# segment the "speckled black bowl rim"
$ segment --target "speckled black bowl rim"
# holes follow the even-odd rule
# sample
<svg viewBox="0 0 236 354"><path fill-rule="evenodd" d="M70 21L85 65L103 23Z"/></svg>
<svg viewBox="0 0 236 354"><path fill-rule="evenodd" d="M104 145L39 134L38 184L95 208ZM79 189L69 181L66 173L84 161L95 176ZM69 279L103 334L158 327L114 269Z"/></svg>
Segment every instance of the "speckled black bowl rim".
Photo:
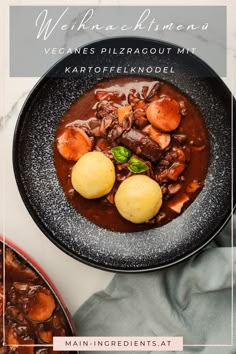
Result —
<svg viewBox="0 0 236 354"><path fill-rule="evenodd" d="M50 241L51 241L61 250L73 258L85 264L101 270L123 273L136 273L154 271L172 266L185 260L197 253L205 247L219 234L231 217L236 207L236 198L235 189L233 185L236 182L232 181L232 199L231 204L227 209L227 213L221 221L221 226L213 234L209 236L208 240L188 254L174 261L167 264L150 267L124 269L119 267L108 266L94 262L76 254L74 252L62 245L53 236L49 228L46 227L32 207L30 202L26 194L20 175L17 158L17 150L18 132L23 122L24 118L22 114L26 108L29 100L33 100L33 98L41 88L42 83L46 80L48 75L61 61L65 61L72 54L68 54L56 62L37 82L28 95L22 107L17 120L14 133L12 154L13 162L13 168L19 192L24 203L29 213L37 225ZM231 92L222 80L211 67L198 57L192 53L188 53L188 56L192 57L195 61L200 63L214 78L219 85L221 85L222 89L227 96L231 96L233 117L232 120L234 120L236 107L236 102ZM141 40L145 42L152 42L158 45L168 45L174 48L178 48L178 46L169 42L141 37L135 37L117 37L91 42L80 47L82 48L101 43L105 45L107 41L114 40ZM232 147L232 158L234 157L235 143L232 135L231 139ZM233 160L232 163L231 170L233 177L234 167ZM233 136L235 132L235 127L233 124Z"/></svg>

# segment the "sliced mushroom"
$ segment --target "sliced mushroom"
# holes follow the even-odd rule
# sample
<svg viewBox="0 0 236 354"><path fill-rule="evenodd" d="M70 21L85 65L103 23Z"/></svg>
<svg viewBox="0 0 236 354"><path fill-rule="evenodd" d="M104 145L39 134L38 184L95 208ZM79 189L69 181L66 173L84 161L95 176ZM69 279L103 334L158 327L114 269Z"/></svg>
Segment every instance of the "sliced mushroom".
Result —
<svg viewBox="0 0 236 354"><path fill-rule="evenodd" d="M103 118L101 124L100 128L103 134L106 134L106 130L110 127L113 122L114 117L113 119L112 115L107 115L107 116Z"/></svg>
<svg viewBox="0 0 236 354"><path fill-rule="evenodd" d="M109 114L110 114L116 118L117 116L117 108L109 102L105 101L100 101L102 102L99 102L96 108L97 108L97 111L96 116L101 119L105 117Z"/></svg>
<svg viewBox="0 0 236 354"><path fill-rule="evenodd" d="M129 92L128 97L128 99L129 105L130 103L133 107L136 103L137 104L140 99L140 95L135 89L131 89Z"/></svg>
<svg viewBox="0 0 236 354"><path fill-rule="evenodd" d="M188 137L184 134L173 134L172 136L174 140L175 140L179 143L181 144L186 142L187 138Z"/></svg>
<svg viewBox="0 0 236 354"><path fill-rule="evenodd" d="M67 126L69 127L65 128L64 132L57 140L57 148L60 154L67 160L77 161L82 156L86 153L92 150L92 143L89 137L88 136L82 129L71 126Z"/></svg>
<svg viewBox="0 0 236 354"><path fill-rule="evenodd" d="M188 193L192 193L196 192L200 187L201 189L202 184L198 181L196 180L194 180L188 184L186 188L186 192Z"/></svg>
<svg viewBox="0 0 236 354"><path fill-rule="evenodd" d="M184 170L186 166L186 164L180 162L177 162L173 163L171 167L170 167L167 175L169 179L172 179L170 180L176 181L180 175Z"/></svg>
<svg viewBox="0 0 236 354"><path fill-rule="evenodd" d="M153 97L157 95L159 90L160 90L161 84L160 82L156 82L147 95L146 98L147 101L151 100Z"/></svg>
<svg viewBox="0 0 236 354"><path fill-rule="evenodd" d="M165 169L157 170L156 173L156 179L158 183L168 182L169 180L173 181L177 181L177 180L186 167L186 164L181 162L173 162L170 167Z"/></svg>
<svg viewBox="0 0 236 354"><path fill-rule="evenodd" d="M175 198L168 203L168 207L175 212L179 214L179 212L180 214L185 203L189 201L190 199L187 194L183 194L177 198Z"/></svg>
<svg viewBox="0 0 236 354"><path fill-rule="evenodd" d="M125 116L129 114L131 111L132 113L132 109L131 105L125 105L127 106L123 106L119 107L117 113L118 111L118 121L121 126L123 122Z"/></svg>
<svg viewBox="0 0 236 354"><path fill-rule="evenodd" d="M156 141L163 150L169 145L171 141L171 137L170 134L167 134L160 131L154 128L150 125L147 125L143 130L143 132L145 132L149 135L152 140Z"/></svg>
<svg viewBox="0 0 236 354"><path fill-rule="evenodd" d="M182 187L183 186L179 183L175 183L177 184L169 184L168 186L168 190L170 194L176 194Z"/></svg>
<svg viewBox="0 0 236 354"><path fill-rule="evenodd" d="M109 101L117 97L124 98L124 94L119 92L120 91L107 91L97 90L95 94L95 96L98 101L105 100L105 98L108 102Z"/></svg>

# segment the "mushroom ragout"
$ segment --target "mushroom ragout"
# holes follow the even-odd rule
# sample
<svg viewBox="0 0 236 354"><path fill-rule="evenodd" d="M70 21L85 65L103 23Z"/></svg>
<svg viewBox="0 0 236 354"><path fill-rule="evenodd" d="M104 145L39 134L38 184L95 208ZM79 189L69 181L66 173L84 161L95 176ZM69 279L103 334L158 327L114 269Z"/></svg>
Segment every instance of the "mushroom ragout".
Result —
<svg viewBox="0 0 236 354"><path fill-rule="evenodd" d="M196 105L171 84L146 77L120 77L101 81L77 99L63 116L57 128L54 144L54 160L58 178L69 201L80 213L99 226L118 232L131 232L140 231L163 225L171 221L186 209L196 197L203 187L208 168L209 154L209 144L207 131L204 120ZM134 175L144 174L156 182L160 187L162 195L162 205L156 214L144 222L137 223L126 220L116 204L116 193L123 181ZM115 181L111 190L105 195L93 199L85 198L72 187L71 176L73 167L81 157L92 151L101 152L112 161L115 168Z"/></svg>
<svg viewBox="0 0 236 354"><path fill-rule="evenodd" d="M62 310L61 306L43 279L17 254L9 247L5 246L5 257L3 257L4 248L2 243L0 243L0 257L1 261L0 266L0 354L44 354L61 353L63 352L53 351L52 345L53 341L53 336L68 336L72 335L68 322ZM3 292L3 261L5 258L5 295ZM5 326L4 326L6 346L3 346L3 318Z"/></svg>

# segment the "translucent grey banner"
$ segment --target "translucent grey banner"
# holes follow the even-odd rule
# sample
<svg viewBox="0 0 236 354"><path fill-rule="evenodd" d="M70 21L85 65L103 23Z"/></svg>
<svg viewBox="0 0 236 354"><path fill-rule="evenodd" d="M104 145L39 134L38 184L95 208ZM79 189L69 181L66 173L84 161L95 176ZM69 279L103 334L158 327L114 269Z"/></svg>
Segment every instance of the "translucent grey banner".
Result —
<svg viewBox="0 0 236 354"><path fill-rule="evenodd" d="M185 48L185 53L192 53L200 57L222 77L226 77L226 6L149 6L145 7L135 6L121 7L107 6L94 7L74 6L10 6L10 77L38 77L42 75L57 61L67 54L71 53L74 49L102 39L114 37L142 37L155 39L176 44L180 49ZM121 48L107 48L103 55L117 55L116 50ZM83 55L96 55L96 53L83 53ZM152 53L157 56L169 53ZM136 53L140 54L145 55L145 53Z"/></svg>

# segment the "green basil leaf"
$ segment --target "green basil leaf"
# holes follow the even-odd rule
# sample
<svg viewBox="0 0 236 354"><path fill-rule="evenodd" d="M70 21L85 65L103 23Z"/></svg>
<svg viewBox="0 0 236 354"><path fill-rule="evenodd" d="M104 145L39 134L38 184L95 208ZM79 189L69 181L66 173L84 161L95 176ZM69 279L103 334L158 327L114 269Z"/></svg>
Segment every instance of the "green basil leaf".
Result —
<svg viewBox="0 0 236 354"><path fill-rule="evenodd" d="M111 151L116 161L120 163L127 163L130 158L132 154L130 150L122 146L117 146L113 148L112 147Z"/></svg>
<svg viewBox="0 0 236 354"><path fill-rule="evenodd" d="M149 168L145 163L140 160L135 158L131 158L129 161L129 165L128 169L132 172L138 174L136 173L141 173L147 171Z"/></svg>

